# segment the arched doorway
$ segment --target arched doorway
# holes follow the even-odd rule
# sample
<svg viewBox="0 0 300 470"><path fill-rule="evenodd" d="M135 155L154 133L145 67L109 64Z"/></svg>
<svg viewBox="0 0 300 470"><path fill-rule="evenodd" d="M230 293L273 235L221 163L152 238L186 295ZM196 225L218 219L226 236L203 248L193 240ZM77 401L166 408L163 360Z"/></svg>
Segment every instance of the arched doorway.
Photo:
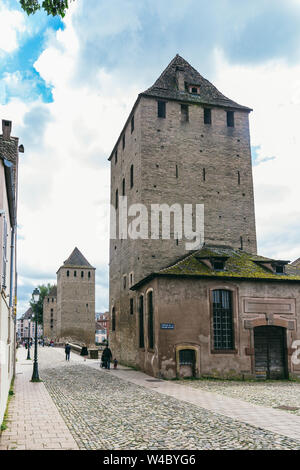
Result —
<svg viewBox="0 0 300 470"><path fill-rule="evenodd" d="M288 376L286 348L286 329L278 326L259 326L254 328L254 338L255 360L255 373L257 378L268 379L286 379Z"/></svg>

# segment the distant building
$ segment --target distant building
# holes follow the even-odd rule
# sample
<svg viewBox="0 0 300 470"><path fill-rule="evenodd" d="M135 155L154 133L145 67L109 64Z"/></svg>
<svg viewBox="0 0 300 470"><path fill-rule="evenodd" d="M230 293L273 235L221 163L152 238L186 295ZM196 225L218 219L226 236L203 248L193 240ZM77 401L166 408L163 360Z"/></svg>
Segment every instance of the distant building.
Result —
<svg viewBox="0 0 300 470"><path fill-rule="evenodd" d="M64 263L57 272L57 288L52 290L44 299L43 310L44 335L46 339L58 342L67 342L85 343L92 346L95 342L95 270L85 258L79 250L75 248L68 259Z"/></svg>
<svg viewBox="0 0 300 470"><path fill-rule="evenodd" d="M106 313L96 313L96 323L95 330L96 328L95 337L95 342L97 343L101 343L105 340L106 341L108 340L109 324L109 312L104 312Z"/></svg>
<svg viewBox="0 0 300 470"><path fill-rule="evenodd" d="M35 324L34 315L31 307L18 319L17 320L17 332L16 330L18 342L19 341L26 341L29 339L28 338L33 340L35 337ZM43 335L43 328L41 324L38 324L38 339L42 337Z"/></svg>
<svg viewBox="0 0 300 470"><path fill-rule="evenodd" d="M14 374L15 362L16 310L16 240L17 218L18 171L19 152L24 152L23 146L19 147L18 138L11 136L12 121L2 120L2 135L0 135L0 244L0 283L1 287L0 310L0 425L2 421L5 410L9 388Z"/></svg>

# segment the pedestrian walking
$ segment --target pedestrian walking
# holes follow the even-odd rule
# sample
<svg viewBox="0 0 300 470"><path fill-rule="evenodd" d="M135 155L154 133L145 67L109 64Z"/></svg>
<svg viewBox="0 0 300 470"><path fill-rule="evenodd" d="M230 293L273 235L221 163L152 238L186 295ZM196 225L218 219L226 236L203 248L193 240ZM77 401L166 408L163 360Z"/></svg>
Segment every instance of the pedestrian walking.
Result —
<svg viewBox="0 0 300 470"><path fill-rule="evenodd" d="M105 365L104 366L106 369L110 370L110 364L112 357L112 353L107 344L104 350L103 349L102 357L102 361Z"/></svg>
<svg viewBox="0 0 300 470"><path fill-rule="evenodd" d="M114 365L114 369L117 369L118 362L116 358L113 360Z"/></svg>
<svg viewBox="0 0 300 470"><path fill-rule="evenodd" d="M86 346L83 346L81 350L80 355L84 357L84 361L86 361L86 357L88 356L88 350Z"/></svg>
<svg viewBox="0 0 300 470"><path fill-rule="evenodd" d="M66 361L69 361L70 359L71 346L67 343L65 347Z"/></svg>

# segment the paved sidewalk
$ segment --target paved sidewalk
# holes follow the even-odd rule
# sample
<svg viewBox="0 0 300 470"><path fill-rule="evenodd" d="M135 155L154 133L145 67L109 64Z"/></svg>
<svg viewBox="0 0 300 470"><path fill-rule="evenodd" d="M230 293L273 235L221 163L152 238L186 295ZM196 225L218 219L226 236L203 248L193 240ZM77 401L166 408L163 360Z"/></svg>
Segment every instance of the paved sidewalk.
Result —
<svg viewBox="0 0 300 470"><path fill-rule="evenodd" d="M1 434L0 441L0 450L35 450L39 449L64 450L72 450L79 449L69 430L52 400L43 383L34 383L30 382L34 363L30 360L26 360L27 351L21 347L18 351L18 361L16 365L16 375L14 389L14 395L9 403L8 414L8 428Z"/></svg>
<svg viewBox="0 0 300 470"><path fill-rule="evenodd" d="M117 370L111 369L108 373L130 382L134 384L139 385L157 392L200 407L205 409L260 428L292 438L300 441L300 416L293 415L282 410L277 410L267 407L255 405L248 402L218 394L213 392L208 392L172 382L163 380L155 379L141 372L120 366ZM100 367L89 361L87 365L94 367Z"/></svg>

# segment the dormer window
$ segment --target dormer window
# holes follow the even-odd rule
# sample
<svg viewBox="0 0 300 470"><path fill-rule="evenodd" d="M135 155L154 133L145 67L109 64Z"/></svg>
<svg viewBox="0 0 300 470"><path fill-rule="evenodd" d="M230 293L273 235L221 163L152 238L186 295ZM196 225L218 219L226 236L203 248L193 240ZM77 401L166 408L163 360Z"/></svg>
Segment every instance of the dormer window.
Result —
<svg viewBox="0 0 300 470"><path fill-rule="evenodd" d="M283 274L285 273L284 266L282 265L275 265L275 270L276 274Z"/></svg>
<svg viewBox="0 0 300 470"><path fill-rule="evenodd" d="M212 264L213 270L218 271L223 271L225 267L225 261L223 260L212 260Z"/></svg>
<svg viewBox="0 0 300 470"><path fill-rule="evenodd" d="M189 93L194 94L200 94L200 87L196 86L189 86Z"/></svg>

